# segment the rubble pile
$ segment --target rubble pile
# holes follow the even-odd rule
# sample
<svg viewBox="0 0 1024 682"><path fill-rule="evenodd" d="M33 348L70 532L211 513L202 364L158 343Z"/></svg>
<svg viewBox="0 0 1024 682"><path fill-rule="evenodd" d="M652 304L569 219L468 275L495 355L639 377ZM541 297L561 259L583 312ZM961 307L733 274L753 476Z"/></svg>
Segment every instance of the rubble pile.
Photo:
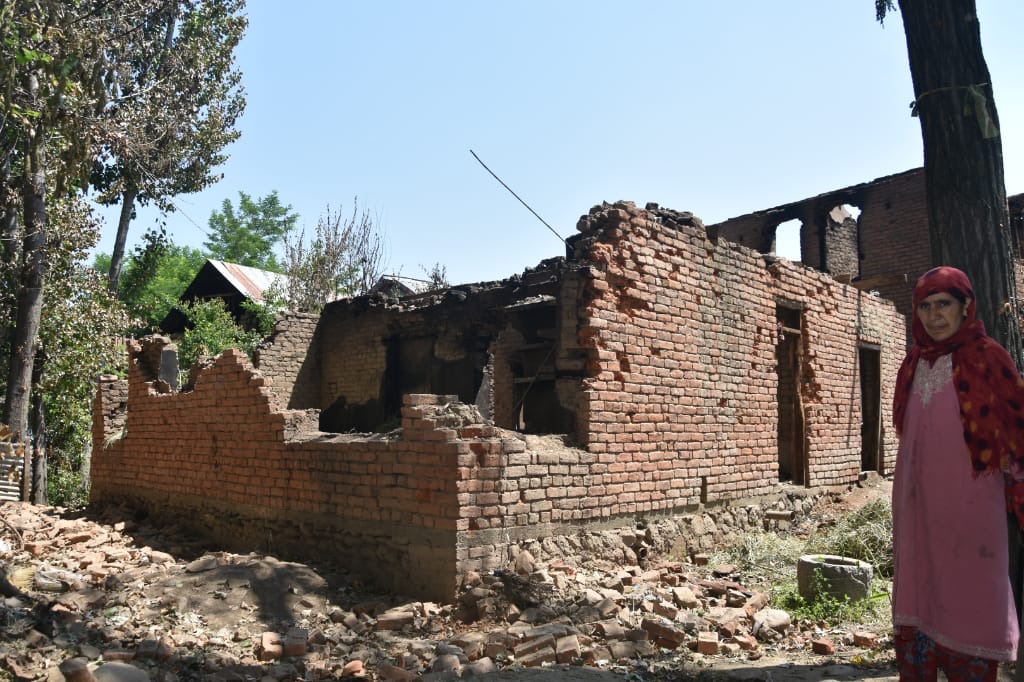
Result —
<svg viewBox="0 0 1024 682"><path fill-rule="evenodd" d="M886 632L832 630L815 623L794 622L788 613L770 607L768 592L746 588L736 568L669 561L642 566L618 566L601 560L573 566L569 558L541 563L524 550L507 570L467 575L454 603L441 605L377 594L332 568L281 561L269 555L205 551L170 529L155 529L109 509L98 521L54 508L7 502L0 507L0 554L8 579L0 613L0 667L18 680L132 679L175 680L326 680L352 677L381 680L445 680L509 669L527 669L558 664L656 676L659 670L698 671L722 660L754 662L788 656L810 657L822 664L885 657Z"/></svg>

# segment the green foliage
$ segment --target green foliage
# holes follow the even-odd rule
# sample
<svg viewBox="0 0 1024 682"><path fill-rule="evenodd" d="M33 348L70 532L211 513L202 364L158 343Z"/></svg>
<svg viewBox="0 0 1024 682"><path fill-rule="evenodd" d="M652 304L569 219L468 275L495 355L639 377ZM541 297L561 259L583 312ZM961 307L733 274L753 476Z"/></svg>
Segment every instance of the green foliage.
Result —
<svg viewBox="0 0 1024 682"><path fill-rule="evenodd" d="M136 334L154 332L171 309L175 306L206 260L202 253L193 247L181 246L168 241L146 241L134 249L127 261L119 288L119 297L139 321L139 326L133 330Z"/></svg>
<svg viewBox="0 0 1024 682"><path fill-rule="evenodd" d="M48 499L50 504L70 508L80 508L89 503L89 485L88 478L83 472L70 469L66 467L51 467L48 471Z"/></svg>
<svg viewBox="0 0 1024 682"><path fill-rule="evenodd" d="M81 200L55 203L50 212L49 252L52 259L38 340L39 344L36 361L38 378L33 389L42 393L49 446L48 473L50 503L71 506L87 494L72 484L81 480L91 443L92 403L96 388L96 377L102 373L124 373L127 362L121 335L129 323L129 314L108 290L102 275L81 263L87 251L99 237L98 225Z"/></svg>
<svg viewBox="0 0 1024 682"><path fill-rule="evenodd" d="M136 247L126 260L125 270L119 286L118 297L133 316L133 322L124 330L126 334L141 335L158 331L160 323L175 305L207 259L201 251L193 247L181 246L167 241L158 248L145 241ZM100 253L95 256L92 268L100 274L109 272L110 254Z"/></svg>
<svg viewBox="0 0 1024 682"><path fill-rule="evenodd" d="M47 174L58 195L66 196L88 166L96 150L92 145L102 107L96 106L111 95L117 81L105 82L101 75L122 56L119 49L124 42L110 39L118 31L124 31L134 7L117 8L105 14L101 20L84 4L42 4L28 0L12 0L0 12L0 71L3 75L4 95L0 100L0 120L14 125L4 125L0 141L0 157L10 159L31 145L49 147L51 163ZM18 182L28 181L32 170L22 166Z"/></svg>
<svg viewBox="0 0 1024 682"><path fill-rule="evenodd" d="M241 135L234 125L246 106L240 71L234 67L234 53L247 27L243 0L204 0L200 3L175 0L151 4L142 24L126 36L125 50L131 65L125 69L120 97L107 108L106 115L125 134L108 137L104 156L94 169L92 180L102 204L120 203L126 190L136 195L140 203L154 202L166 212L174 209L169 199L178 194L199 192L221 178L212 171L227 159L222 150Z"/></svg>
<svg viewBox="0 0 1024 682"><path fill-rule="evenodd" d="M116 133L103 140L103 153L94 165L91 180L100 204L122 204L109 270L110 288L120 289L125 244L136 204L155 203L164 213L176 209L172 198L180 194L199 192L222 177L213 170L226 159L223 149L241 135L235 125L246 104L241 85L241 73L233 67L234 52L245 31L244 0L205 0L199 3L182 0L168 0L150 5L140 26L125 37L129 65L123 69L120 96L104 111Z"/></svg>
<svg viewBox="0 0 1024 682"><path fill-rule="evenodd" d="M158 229L150 230L144 235L142 244L135 248L130 261L132 267L124 269L124 274L118 282L118 297L136 312L138 300L143 291L155 276L168 248L168 242L165 230L162 226Z"/></svg>
<svg viewBox="0 0 1024 682"><path fill-rule="evenodd" d="M875 0L876 18L879 23L884 24L884 20L888 13L896 10L896 8L894 0Z"/></svg>
<svg viewBox="0 0 1024 682"><path fill-rule="evenodd" d="M212 258L277 272L280 267L273 250L294 227L298 219L298 214L293 212L291 206L283 206L275 189L270 195L253 200L250 195L240 191L237 211L229 198L223 201L221 210L212 212L209 220L210 238L203 244Z"/></svg>
<svg viewBox="0 0 1024 682"><path fill-rule="evenodd" d="M279 311L279 307L275 305L273 301L262 303L250 300L244 300L241 305L246 317L246 328L251 330L263 338L267 336L271 333Z"/></svg>
<svg viewBox="0 0 1024 682"><path fill-rule="evenodd" d="M126 310L107 293L101 279L80 263L99 235L94 221L75 199L87 188L93 169L114 157L136 160L137 178L170 178L174 188L215 180L202 163L218 163L217 141L234 139L233 122L242 107L237 73L216 46L234 46L244 25L241 0L121 0L111 3L7 1L0 12L0 71L4 85L0 105L0 217L3 291L0 295L0 351L6 371L0 373L8 398L4 406L17 433L29 434L29 397L40 397L49 439L49 475L57 495L71 500L74 479L83 471L90 438L91 404L97 373L122 370L123 354L116 337L130 326ZM132 80L147 70L145 46L155 46L181 40L177 63L152 64L156 79ZM206 96L223 85L229 89L226 101ZM145 185L139 189L154 195L165 190ZM144 114L131 106L149 100ZM196 116L210 121L197 128Z"/></svg>
<svg viewBox="0 0 1024 682"><path fill-rule="evenodd" d="M796 581L784 581L774 588L772 594L772 604L789 612L794 618L833 625L844 623L862 623L877 622L886 618L889 611L888 593L879 593L867 599L852 601L847 594L840 598L828 593L828 581L818 569L812 577L811 590L816 596L811 600L806 599L800 594Z"/></svg>
<svg viewBox="0 0 1024 682"><path fill-rule="evenodd" d="M183 303L179 306L188 320L189 326L178 345L179 351L179 366L185 371L202 357L217 355L227 348L240 348L250 356L265 335L258 330L248 331L236 323L232 315L220 299L210 299Z"/></svg>

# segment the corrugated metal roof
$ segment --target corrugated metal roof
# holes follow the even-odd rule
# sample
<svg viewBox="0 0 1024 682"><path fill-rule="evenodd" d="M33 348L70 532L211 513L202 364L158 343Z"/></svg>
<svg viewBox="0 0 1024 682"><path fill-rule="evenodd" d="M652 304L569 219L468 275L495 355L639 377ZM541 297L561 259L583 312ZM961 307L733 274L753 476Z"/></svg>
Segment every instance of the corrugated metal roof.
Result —
<svg viewBox="0 0 1024 682"><path fill-rule="evenodd" d="M279 282L282 287L288 279L285 275L234 263L210 259L208 262L241 293L254 300L262 302L264 298L263 293L272 285Z"/></svg>

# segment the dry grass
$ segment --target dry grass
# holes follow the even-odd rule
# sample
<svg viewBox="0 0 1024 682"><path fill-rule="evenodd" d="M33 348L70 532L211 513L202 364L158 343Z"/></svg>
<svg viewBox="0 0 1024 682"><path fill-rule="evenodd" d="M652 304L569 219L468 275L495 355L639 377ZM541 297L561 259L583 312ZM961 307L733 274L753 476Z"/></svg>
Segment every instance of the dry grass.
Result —
<svg viewBox="0 0 1024 682"><path fill-rule="evenodd" d="M749 533L741 537L739 541L713 554L711 559L714 564L733 564L741 571L745 585L770 591L774 605L792 612L795 617L815 621L825 621L846 626L862 625L885 629L891 627L890 578L892 574L892 525L891 506L888 499L877 499L827 525L822 526L805 540L793 535L764 532ZM852 603L829 599L811 603L805 602L798 593L796 582L796 568L799 558L806 554L829 554L850 557L870 563L875 571L874 595L866 600Z"/></svg>

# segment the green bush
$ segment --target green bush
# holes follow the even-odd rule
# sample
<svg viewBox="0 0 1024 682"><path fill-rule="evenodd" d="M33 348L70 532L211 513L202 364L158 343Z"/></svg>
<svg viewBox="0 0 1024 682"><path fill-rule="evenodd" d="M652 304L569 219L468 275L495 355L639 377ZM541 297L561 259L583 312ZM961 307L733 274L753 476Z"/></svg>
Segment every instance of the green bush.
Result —
<svg viewBox="0 0 1024 682"><path fill-rule="evenodd" d="M258 329L250 330L238 324L223 302L218 299L184 302L180 307L188 320L189 326L179 344L179 365L186 376L190 367L199 357L216 355L229 348L240 348L251 357L256 346L264 339L268 329L272 324L272 315L253 308L247 308L248 312L256 317Z"/></svg>
<svg viewBox="0 0 1024 682"><path fill-rule="evenodd" d="M48 500L50 504L74 509L83 507L89 502L89 486L88 477L79 471L74 471L61 467L49 467L47 473L47 488Z"/></svg>

